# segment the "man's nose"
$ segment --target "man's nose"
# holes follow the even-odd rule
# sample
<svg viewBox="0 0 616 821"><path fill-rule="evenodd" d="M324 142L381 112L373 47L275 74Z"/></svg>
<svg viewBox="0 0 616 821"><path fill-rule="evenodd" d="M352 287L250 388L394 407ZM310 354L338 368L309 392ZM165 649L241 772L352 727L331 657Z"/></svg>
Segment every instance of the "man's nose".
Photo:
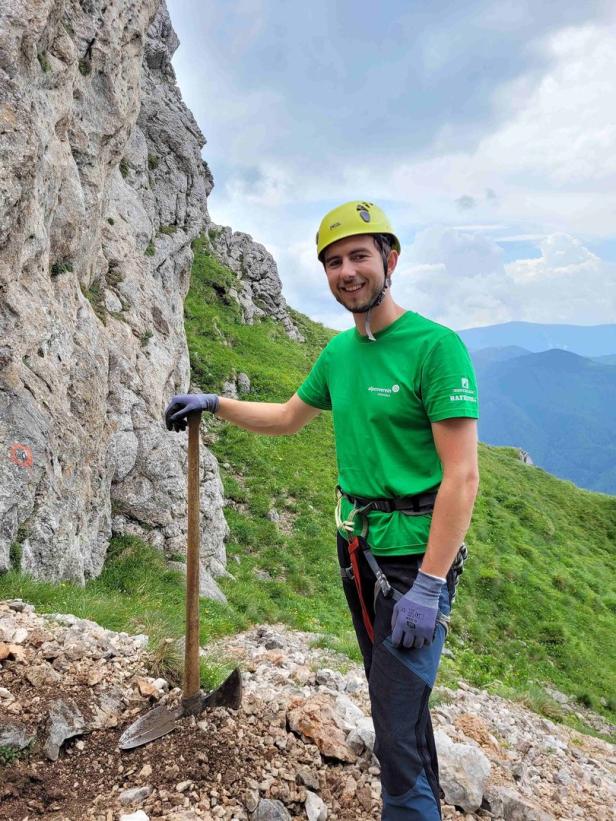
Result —
<svg viewBox="0 0 616 821"><path fill-rule="evenodd" d="M344 279L349 279L355 277L355 269L353 263L348 259L343 259L341 263L340 272L340 276Z"/></svg>

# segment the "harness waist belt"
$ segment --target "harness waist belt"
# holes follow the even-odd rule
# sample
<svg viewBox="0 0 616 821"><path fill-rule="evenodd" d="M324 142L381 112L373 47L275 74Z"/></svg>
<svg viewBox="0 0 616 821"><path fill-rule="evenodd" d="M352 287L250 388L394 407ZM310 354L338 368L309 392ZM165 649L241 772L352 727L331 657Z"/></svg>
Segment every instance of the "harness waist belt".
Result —
<svg viewBox="0 0 616 821"><path fill-rule="evenodd" d="M362 510L362 512L375 511L390 513L396 511L414 513L426 513L432 511L437 494L436 490L414 495L392 498L366 498L357 496L347 493L339 487L336 489L349 501L357 508Z"/></svg>

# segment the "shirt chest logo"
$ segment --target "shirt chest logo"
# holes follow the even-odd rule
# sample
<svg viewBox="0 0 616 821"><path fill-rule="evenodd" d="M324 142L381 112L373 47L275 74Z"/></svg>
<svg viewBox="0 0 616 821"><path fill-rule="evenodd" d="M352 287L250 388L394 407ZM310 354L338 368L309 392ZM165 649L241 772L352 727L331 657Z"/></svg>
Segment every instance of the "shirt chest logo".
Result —
<svg viewBox="0 0 616 821"><path fill-rule="evenodd" d="M400 387L397 383L390 387L383 387L369 386L367 391L375 395L389 398L392 394L396 394L400 391Z"/></svg>

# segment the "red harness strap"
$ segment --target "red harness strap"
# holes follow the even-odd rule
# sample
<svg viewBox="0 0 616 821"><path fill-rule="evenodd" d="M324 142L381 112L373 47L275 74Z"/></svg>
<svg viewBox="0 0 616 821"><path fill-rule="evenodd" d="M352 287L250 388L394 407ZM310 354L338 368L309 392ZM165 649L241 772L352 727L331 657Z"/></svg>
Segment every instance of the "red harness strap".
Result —
<svg viewBox="0 0 616 821"><path fill-rule="evenodd" d="M358 558L358 551L360 547L359 537L355 536L349 542L349 554L353 571L353 575L360 602L362 613L362 618L367 632L371 641L374 642L374 630L363 595Z"/></svg>

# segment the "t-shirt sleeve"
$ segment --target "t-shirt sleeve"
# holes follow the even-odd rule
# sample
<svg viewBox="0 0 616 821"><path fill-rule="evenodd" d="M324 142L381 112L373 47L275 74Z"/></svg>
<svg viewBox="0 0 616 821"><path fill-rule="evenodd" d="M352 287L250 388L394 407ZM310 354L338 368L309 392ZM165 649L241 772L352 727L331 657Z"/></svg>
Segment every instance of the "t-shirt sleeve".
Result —
<svg viewBox="0 0 616 821"><path fill-rule="evenodd" d="M331 410L332 406L331 402L331 398L328 386L328 347L326 346L313 366L310 372L298 390L297 393L302 401L314 407L324 410Z"/></svg>
<svg viewBox="0 0 616 821"><path fill-rule="evenodd" d="M421 386L422 398L427 415L431 422L458 417L479 418L478 396L475 372L470 356L464 344L458 335L452 332L439 340L431 349L424 362L421 374Z"/></svg>

